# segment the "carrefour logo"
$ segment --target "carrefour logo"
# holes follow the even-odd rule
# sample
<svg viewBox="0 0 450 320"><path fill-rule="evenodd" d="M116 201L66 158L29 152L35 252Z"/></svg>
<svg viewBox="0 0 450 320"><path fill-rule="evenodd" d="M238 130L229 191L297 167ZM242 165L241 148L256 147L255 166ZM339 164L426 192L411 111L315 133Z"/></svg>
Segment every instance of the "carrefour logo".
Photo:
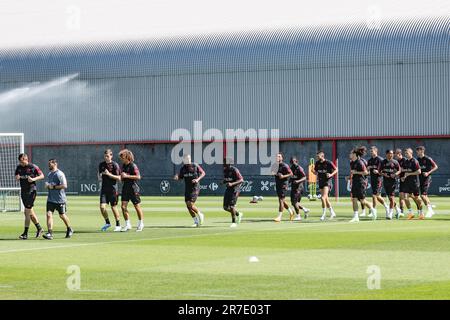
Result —
<svg viewBox="0 0 450 320"><path fill-rule="evenodd" d="M216 191L218 188L219 187L217 183L213 182L209 185L209 189L213 191Z"/></svg>

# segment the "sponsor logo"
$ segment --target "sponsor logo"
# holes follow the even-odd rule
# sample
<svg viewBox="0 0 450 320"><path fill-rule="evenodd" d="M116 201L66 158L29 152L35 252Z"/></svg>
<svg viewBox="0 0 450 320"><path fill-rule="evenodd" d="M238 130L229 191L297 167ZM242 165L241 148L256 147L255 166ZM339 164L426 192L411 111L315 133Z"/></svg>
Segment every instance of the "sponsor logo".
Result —
<svg viewBox="0 0 450 320"><path fill-rule="evenodd" d="M162 180L160 183L160 189L161 193L166 194L170 191L170 182L167 180Z"/></svg>
<svg viewBox="0 0 450 320"><path fill-rule="evenodd" d="M265 181L261 181L261 191L269 191L269 189L271 189L275 190L275 186L276 184L275 182Z"/></svg>
<svg viewBox="0 0 450 320"><path fill-rule="evenodd" d="M240 189L240 192L251 192L253 188L253 181L244 181L241 185L239 189Z"/></svg>
<svg viewBox="0 0 450 320"><path fill-rule="evenodd" d="M213 191L216 191L218 188L219 187L217 183L213 182L209 184L209 189Z"/></svg>

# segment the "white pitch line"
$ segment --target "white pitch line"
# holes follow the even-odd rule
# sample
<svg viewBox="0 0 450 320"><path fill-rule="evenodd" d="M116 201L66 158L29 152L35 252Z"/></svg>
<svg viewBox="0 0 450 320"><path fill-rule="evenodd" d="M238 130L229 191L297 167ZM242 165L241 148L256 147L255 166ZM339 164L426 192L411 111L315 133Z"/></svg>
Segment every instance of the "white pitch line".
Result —
<svg viewBox="0 0 450 320"><path fill-rule="evenodd" d="M229 295L222 295L204 294L182 294L182 296L186 296L201 297L205 297L222 298L233 298L237 296Z"/></svg>
<svg viewBox="0 0 450 320"><path fill-rule="evenodd" d="M277 224L269 228L262 229L230 230L222 232L199 234L180 236L136 239L112 241L88 243L81 243L70 245L66 245L42 247L23 249L16 249L0 251L0 254L5 253L12 253L34 251L54 249L72 248L77 247L105 245L119 243L124 243L148 241L168 240L175 239L191 238L221 235L230 235L234 233L238 234L256 232L291 230L295 228L316 228L314 227L320 228L328 226L335 226L338 224L343 224L344 222L326 222L322 223L312 223L308 224L294 223L290 223L284 230L278 227L283 224ZM372 229L364 230L359 229L355 230L339 230L342 232L377 231ZM361 221L360 224L373 223L372 221ZM403 230L405 229L400 227L399 230ZM336 230L332 232L339 232Z"/></svg>
<svg viewBox="0 0 450 320"><path fill-rule="evenodd" d="M168 240L175 239L190 238L231 234L235 233L238 234L254 232L263 232L273 230L285 230L289 229L298 228L298 225L293 224L284 229L274 229L274 227L264 229L260 229L234 230L233 231L229 230L222 232L189 235L183 236L164 237L152 238L146 238L125 240L111 241L104 242L84 243L80 243L71 245L67 245L53 246L32 248L22 249L15 249L0 251L0 254L5 253L12 253L34 251L53 249L58 249L79 247L105 245L119 243L139 242L143 241L147 241ZM303 227L314 227L331 226L336 224L329 224L323 223L325 224L303 225Z"/></svg>
<svg viewBox="0 0 450 320"><path fill-rule="evenodd" d="M116 293L120 291L118 290L106 290L108 289L103 290L99 289L100 290L91 289L93 290L87 289L80 289L78 290L68 290L71 292L75 292L73 293L80 292L86 292L91 293L89 292L96 293Z"/></svg>

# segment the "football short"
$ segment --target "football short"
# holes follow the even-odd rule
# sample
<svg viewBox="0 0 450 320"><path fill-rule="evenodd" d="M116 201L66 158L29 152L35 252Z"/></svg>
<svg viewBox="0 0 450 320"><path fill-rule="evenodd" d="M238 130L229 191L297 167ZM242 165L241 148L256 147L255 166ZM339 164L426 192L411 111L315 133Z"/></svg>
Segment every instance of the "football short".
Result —
<svg viewBox="0 0 450 320"><path fill-rule="evenodd" d="M67 208L65 203L60 204L56 203L48 202L47 201L46 210L48 212L54 213L55 209L60 215L67 213Z"/></svg>
<svg viewBox="0 0 450 320"><path fill-rule="evenodd" d="M332 186L332 182L331 179L325 180L320 180L319 178L319 189L324 189L322 188L328 187L331 191Z"/></svg>
<svg viewBox="0 0 450 320"><path fill-rule="evenodd" d="M276 191L278 198L282 200L285 199L287 191L287 185L284 185L280 186L276 186Z"/></svg>
<svg viewBox="0 0 450 320"><path fill-rule="evenodd" d="M420 189L418 184L416 183L405 183L404 189L406 194L413 194L415 196L419 196L420 192Z"/></svg>
<svg viewBox="0 0 450 320"><path fill-rule="evenodd" d="M119 198L117 191L105 192L102 191L100 195L100 203L103 204L108 204L112 206L116 206L118 204Z"/></svg>
<svg viewBox="0 0 450 320"><path fill-rule="evenodd" d="M141 203L140 194L131 190L124 190L122 191L121 200L123 202L127 202L131 201L133 204L134 205Z"/></svg>
<svg viewBox="0 0 450 320"><path fill-rule="evenodd" d="M233 207L236 205L239 195L239 191L237 191L232 188L227 188L224 195L223 203L223 207L226 208Z"/></svg>
<svg viewBox="0 0 450 320"><path fill-rule="evenodd" d="M301 201L302 196L303 192L303 188L301 187L297 187L299 188L293 188L292 187L290 196L291 202L291 204L294 206Z"/></svg>
<svg viewBox="0 0 450 320"><path fill-rule="evenodd" d="M383 185L387 196L390 197L391 197L395 196L396 184L395 182L390 182L384 181Z"/></svg>
<svg viewBox="0 0 450 320"><path fill-rule="evenodd" d="M428 191L431 184L431 178L430 176L426 177L420 176L420 194L425 196L428 195Z"/></svg>
<svg viewBox="0 0 450 320"><path fill-rule="evenodd" d="M370 182L371 180L372 195L376 196L381 194L382 184L382 178L380 177L371 177Z"/></svg>
<svg viewBox="0 0 450 320"><path fill-rule="evenodd" d="M366 189L364 184L359 183L357 184L352 184L351 193L352 197L358 199L358 200L362 200L365 199L366 195Z"/></svg>
<svg viewBox="0 0 450 320"><path fill-rule="evenodd" d="M190 202L195 203L199 195L200 191L199 187L194 189L189 190L185 190L185 202Z"/></svg>
<svg viewBox="0 0 450 320"><path fill-rule="evenodd" d="M23 204L26 209L31 209L33 208L36 197L36 190L32 190L32 191L25 192L21 192L21 199Z"/></svg>

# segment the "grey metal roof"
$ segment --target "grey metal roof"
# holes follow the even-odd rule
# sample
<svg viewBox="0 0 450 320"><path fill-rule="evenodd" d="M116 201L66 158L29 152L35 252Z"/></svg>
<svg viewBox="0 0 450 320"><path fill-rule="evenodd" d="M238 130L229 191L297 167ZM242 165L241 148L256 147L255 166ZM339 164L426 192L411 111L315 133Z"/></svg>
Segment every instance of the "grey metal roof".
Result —
<svg viewBox="0 0 450 320"><path fill-rule="evenodd" d="M21 49L0 49L0 82L40 81L73 73L79 73L79 79L121 77L157 76L177 74L211 73L270 70L348 66L449 61L450 53L450 20L448 16L439 17L382 22L380 29L372 29L363 23L285 29L270 31L241 32L200 36L134 41L114 42L59 46L36 47Z"/></svg>

